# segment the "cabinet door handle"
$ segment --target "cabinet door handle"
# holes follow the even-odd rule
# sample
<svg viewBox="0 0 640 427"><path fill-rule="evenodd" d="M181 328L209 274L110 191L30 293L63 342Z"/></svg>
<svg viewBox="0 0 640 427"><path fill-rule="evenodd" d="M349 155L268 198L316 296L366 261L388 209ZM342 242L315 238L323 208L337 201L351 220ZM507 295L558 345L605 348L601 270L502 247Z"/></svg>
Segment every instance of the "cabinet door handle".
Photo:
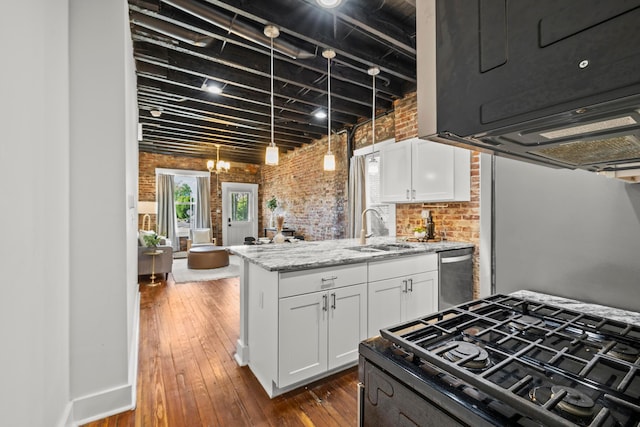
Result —
<svg viewBox="0 0 640 427"><path fill-rule="evenodd" d="M331 294L332 298L332 302L331 307L334 311L336 308L336 294L334 293Z"/></svg>
<svg viewBox="0 0 640 427"><path fill-rule="evenodd" d="M414 189L411 190L412 195L412 199L415 199L416 195L416 190Z"/></svg>
<svg viewBox="0 0 640 427"><path fill-rule="evenodd" d="M330 276L332 277L322 278L321 277L321 282L332 281L336 280L339 277L335 276Z"/></svg>
<svg viewBox="0 0 640 427"><path fill-rule="evenodd" d="M322 309L323 311L327 311L327 306L328 298L326 294L324 295L323 296L323 305Z"/></svg>
<svg viewBox="0 0 640 427"><path fill-rule="evenodd" d="M410 191L408 188L406 191L406 199L409 200L410 198Z"/></svg>
<svg viewBox="0 0 640 427"><path fill-rule="evenodd" d="M413 292L413 279L408 279L409 287L409 292Z"/></svg>
<svg viewBox="0 0 640 427"><path fill-rule="evenodd" d="M402 280L403 286L402 293L407 293L407 280Z"/></svg>

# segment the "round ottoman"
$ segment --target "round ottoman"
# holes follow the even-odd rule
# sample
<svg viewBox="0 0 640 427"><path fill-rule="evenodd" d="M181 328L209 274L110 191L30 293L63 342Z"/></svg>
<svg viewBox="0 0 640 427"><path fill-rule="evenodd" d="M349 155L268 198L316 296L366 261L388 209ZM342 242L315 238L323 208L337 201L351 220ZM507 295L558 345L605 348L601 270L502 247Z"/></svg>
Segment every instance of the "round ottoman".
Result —
<svg viewBox="0 0 640 427"><path fill-rule="evenodd" d="M226 249L211 245L191 247L188 253L188 269L210 269L228 266L229 264L229 256Z"/></svg>

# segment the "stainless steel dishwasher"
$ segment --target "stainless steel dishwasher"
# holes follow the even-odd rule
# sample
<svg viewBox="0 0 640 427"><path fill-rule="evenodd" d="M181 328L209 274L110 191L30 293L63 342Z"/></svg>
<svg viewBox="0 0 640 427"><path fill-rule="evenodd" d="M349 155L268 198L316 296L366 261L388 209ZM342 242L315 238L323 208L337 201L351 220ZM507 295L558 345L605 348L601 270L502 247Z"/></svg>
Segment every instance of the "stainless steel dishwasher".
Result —
<svg viewBox="0 0 640 427"><path fill-rule="evenodd" d="M439 252L439 303L438 310L440 310L469 301L473 299L473 247Z"/></svg>

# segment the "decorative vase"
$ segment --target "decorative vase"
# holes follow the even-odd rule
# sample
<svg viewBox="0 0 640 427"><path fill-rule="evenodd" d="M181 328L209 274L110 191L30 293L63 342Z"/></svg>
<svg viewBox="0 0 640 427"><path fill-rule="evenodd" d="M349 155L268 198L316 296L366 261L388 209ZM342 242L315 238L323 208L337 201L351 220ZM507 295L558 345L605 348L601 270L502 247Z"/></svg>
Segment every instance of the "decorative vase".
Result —
<svg viewBox="0 0 640 427"><path fill-rule="evenodd" d="M283 243L285 242L285 238L282 232L284 222L284 218L285 219L283 215L278 215L276 218L276 223L277 233L272 240L276 243Z"/></svg>
<svg viewBox="0 0 640 427"><path fill-rule="evenodd" d="M275 219L274 212L272 209L269 223L269 228L275 228Z"/></svg>
<svg viewBox="0 0 640 427"><path fill-rule="evenodd" d="M418 231L414 232L414 237L418 239L422 239L426 236L426 232L416 232Z"/></svg>

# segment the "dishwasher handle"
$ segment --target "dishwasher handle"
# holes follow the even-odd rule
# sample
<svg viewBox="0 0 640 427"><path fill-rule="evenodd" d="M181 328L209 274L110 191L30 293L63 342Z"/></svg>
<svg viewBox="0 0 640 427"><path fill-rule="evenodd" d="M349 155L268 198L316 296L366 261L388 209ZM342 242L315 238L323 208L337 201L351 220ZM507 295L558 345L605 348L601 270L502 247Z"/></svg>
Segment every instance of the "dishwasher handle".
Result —
<svg viewBox="0 0 640 427"><path fill-rule="evenodd" d="M471 253L467 255L458 256L452 257L442 257L439 261L443 264L460 262L468 260L470 260L472 257Z"/></svg>

